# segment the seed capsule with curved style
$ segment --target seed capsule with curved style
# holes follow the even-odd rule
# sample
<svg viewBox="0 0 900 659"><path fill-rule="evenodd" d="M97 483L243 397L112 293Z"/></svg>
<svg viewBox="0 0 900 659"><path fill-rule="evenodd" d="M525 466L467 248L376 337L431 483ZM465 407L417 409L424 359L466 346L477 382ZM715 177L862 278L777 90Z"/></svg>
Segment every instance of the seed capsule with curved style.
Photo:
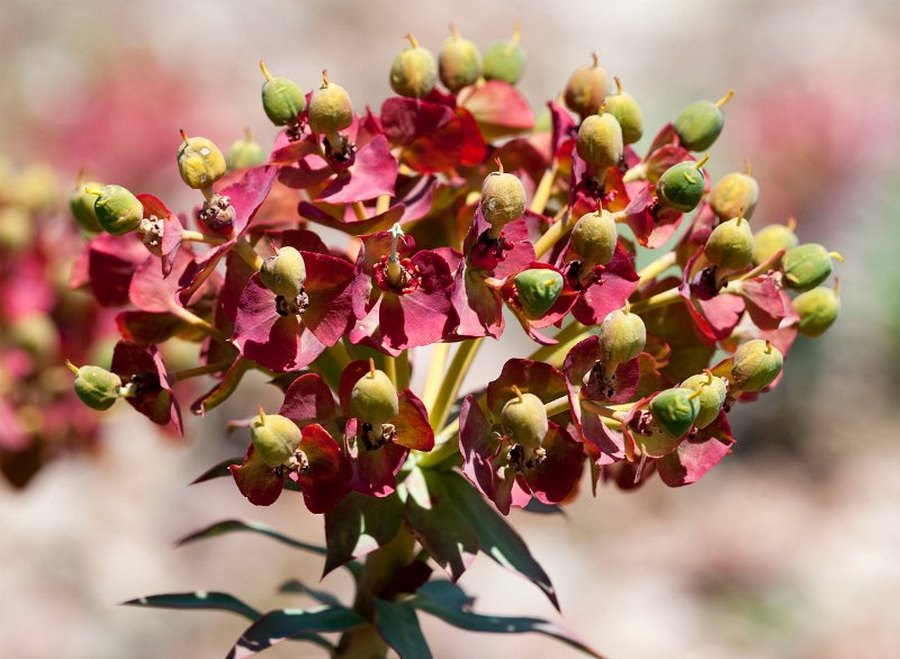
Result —
<svg viewBox="0 0 900 659"><path fill-rule="evenodd" d="M523 215L526 205L526 197L524 187L520 179L511 173L504 173L501 166L500 170L492 172L485 177L482 188L482 212L486 220L495 228L500 228L509 222Z"/></svg>
<svg viewBox="0 0 900 659"><path fill-rule="evenodd" d="M701 160L697 162L686 161L673 165L664 172L657 183L656 190L659 199L669 206L685 213L689 212L695 209L702 199L704 193L705 183L704 177L701 169L708 159L708 155Z"/></svg>
<svg viewBox="0 0 900 659"><path fill-rule="evenodd" d="M602 209L595 212L587 213L581 216L572 230L570 240L571 251L583 262L583 269L592 270L597 265L605 265L611 261L615 251L618 235L614 216L608 210Z"/></svg>
<svg viewBox="0 0 900 659"><path fill-rule="evenodd" d="M771 224L764 227L754 234L753 261L756 266L765 262L780 250L788 250L798 245L798 240L793 228L793 220L789 220L788 225Z"/></svg>
<svg viewBox="0 0 900 659"><path fill-rule="evenodd" d="M375 369L373 365L369 372L364 375L356 382L351 391L350 399L351 411L354 417L373 424L384 424L399 413L399 400L396 388L390 378L383 371Z"/></svg>
<svg viewBox="0 0 900 659"><path fill-rule="evenodd" d="M319 89L315 90L310 98L308 116L310 129L318 134L330 135L346 129L353 123L353 110L349 94L344 88L328 79L327 71L323 71L323 82Z"/></svg>
<svg viewBox="0 0 900 659"><path fill-rule="evenodd" d="M502 80L514 85L523 77L525 66L525 52L519 43L520 37L519 25L517 25L510 40L497 42L491 45L484 55L483 66L484 77L489 80L495 79Z"/></svg>
<svg viewBox="0 0 900 659"><path fill-rule="evenodd" d="M304 259L298 250L290 246L284 246L279 249L276 255L268 258L264 261L260 269L260 279L265 287L277 295L280 295L291 301L297 298L303 289L306 278L306 271Z"/></svg>
<svg viewBox="0 0 900 659"><path fill-rule="evenodd" d="M624 142L622 129L617 120L612 114L601 110L602 114L593 114L583 120L576 135L576 150L579 156L594 168L598 173L618 164L624 153Z"/></svg>
<svg viewBox="0 0 900 659"><path fill-rule="evenodd" d="M758 391L769 385L777 378L783 367L783 357L780 351L769 342L761 339L753 339L739 346L733 357L731 379L732 386L739 391L750 392Z"/></svg>
<svg viewBox="0 0 900 659"><path fill-rule="evenodd" d="M86 365L79 368L74 366L71 362L66 362L67 367L75 374L74 387L76 393L80 400L90 408L101 411L109 409L120 396L121 380L118 375L100 367L91 365Z"/></svg>
<svg viewBox="0 0 900 659"><path fill-rule="evenodd" d="M531 319L540 319L551 309L558 299L562 291L564 282L562 275L554 270L542 268L535 268L520 272L514 279L519 301L526 316Z"/></svg>
<svg viewBox="0 0 900 659"><path fill-rule="evenodd" d="M259 61L260 68L266 79L261 89L261 95L264 112L273 124L277 126L291 126L297 123L298 117L306 108L306 94L291 80L281 76L274 77L270 74L263 61Z"/></svg>
<svg viewBox="0 0 900 659"><path fill-rule="evenodd" d="M250 168L262 164L266 161L266 154L261 146L247 135L244 139L235 140L230 146L226 154L226 163L229 171Z"/></svg>
<svg viewBox="0 0 900 659"><path fill-rule="evenodd" d="M806 243L790 249L785 252L782 263L785 285L797 291L806 291L814 288L826 280L832 271L832 258L842 259L837 253L829 253L825 246L815 243Z"/></svg>
<svg viewBox="0 0 900 659"><path fill-rule="evenodd" d="M598 338L603 362L613 370L618 365L629 361L637 357L643 350L646 344L646 326L639 315L621 310L615 310L606 316L599 328Z"/></svg>
<svg viewBox="0 0 900 659"><path fill-rule="evenodd" d="M718 416L725 402L727 393L727 379L712 375L712 373L702 373L687 378L680 386L700 393L697 398L699 405L699 411L694 424L696 428L703 429L712 423Z"/></svg>
<svg viewBox="0 0 900 659"><path fill-rule="evenodd" d="M250 426L251 439L255 451L269 468L275 468L283 465L292 457L300 442L302 436L300 428L289 418L276 414L266 414L260 409L260 414L253 419Z"/></svg>
<svg viewBox="0 0 900 659"><path fill-rule="evenodd" d="M549 422L544 404L539 397L531 393L521 393L516 389L517 395L509 400L503 407L501 411L501 422L504 428L514 441L528 451L532 451L540 447L549 429Z"/></svg>
<svg viewBox="0 0 900 659"><path fill-rule="evenodd" d="M632 144L640 140L643 134L643 115L639 105L633 97L623 90L620 79L615 77L617 92L607 96L604 100L606 112L614 116L620 124L625 145Z"/></svg>
<svg viewBox="0 0 900 659"><path fill-rule="evenodd" d="M663 431L672 437L676 438L684 436L694 424L700 411L700 405L697 392L692 389L678 387L665 390L657 394L651 401L649 407L651 414L658 425Z"/></svg>
<svg viewBox="0 0 900 659"><path fill-rule="evenodd" d="M465 87L474 84L481 77L483 70L483 62L481 54L477 46L471 41L460 36L459 32L454 25L451 25L451 36L445 40L438 59L439 71L439 76L442 82L453 94Z"/></svg>
<svg viewBox="0 0 900 659"><path fill-rule="evenodd" d="M216 145L210 140L204 137L188 137L185 132L181 130L182 142L178 151L177 160L180 174L185 184L194 189L202 189L207 188L224 175L227 169L225 157Z"/></svg>
<svg viewBox="0 0 900 659"><path fill-rule="evenodd" d="M733 91L729 91L724 97L715 103L704 100L694 102L684 107L675 119L674 126L683 146L690 151L703 151L709 148L719 136L724 126L725 116L721 109L733 96Z"/></svg>
<svg viewBox="0 0 900 659"><path fill-rule="evenodd" d="M138 228L143 218L143 205L130 191L119 185L110 184L104 186L98 190L91 188L86 188L86 192L96 195L94 206L94 211L99 223L105 231L113 235L123 235Z"/></svg>
<svg viewBox="0 0 900 659"><path fill-rule="evenodd" d="M431 51L421 47L412 35L407 35L410 45L395 56L390 70L390 85L394 92L401 96L413 98L422 98L431 93L437 83L437 66Z"/></svg>
<svg viewBox="0 0 900 659"><path fill-rule="evenodd" d="M835 322L840 311L840 301L837 290L822 287L818 287L802 293L793 299L792 306L799 316L798 331L802 334L809 337L817 337L821 335Z"/></svg>
<svg viewBox="0 0 900 659"><path fill-rule="evenodd" d="M752 264L753 236L749 223L745 218L739 216L716 226L710 234L704 247L704 251L707 258L712 264L729 271L739 271L747 268Z"/></svg>
<svg viewBox="0 0 900 659"><path fill-rule="evenodd" d="M567 107L582 117L587 117L597 112L608 92L609 86L609 75L606 69L600 66L597 55L593 54L593 64L589 66L580 66L568 79L564 92L564 101Z"/></svg>
<svg viewBox="0 0 900 659"><path fill-rule="evenodd" d="M759 193L758 183L752 176L739 172L731 172L717 182L710 193L709 202L711 209L720 219L725 220L736 217L742 212L745 218L750 219L758 201Z"/></svg>
<svg viewBox="0 0 900 659"><path fill-rule="evenodd" d="M102 183L95 181L87 181L82 184L79 184L71 193L69 197L69 205L70 211L79 226L85 231L89 233L98 233L104 230L98 219L95 213L94 207L96 196L86 191L86 188L98 190L104 187Z"/></svg>

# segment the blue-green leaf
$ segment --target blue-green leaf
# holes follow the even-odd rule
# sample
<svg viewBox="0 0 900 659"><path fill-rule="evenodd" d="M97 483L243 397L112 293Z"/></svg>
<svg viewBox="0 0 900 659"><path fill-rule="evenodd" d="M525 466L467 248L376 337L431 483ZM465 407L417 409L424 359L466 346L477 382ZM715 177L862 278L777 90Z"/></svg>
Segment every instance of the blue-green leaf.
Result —
<svg viewBox="0 0 900 659"><path fill-rule="evenodd" d="M163 594L143 597L123 602L124 605L156 608L219 610L233 612L252 620L257 620L262 614L228 593L216 592L194 591L196 592L175 593Z"/></svg>
<svg viewBox="0 0 900 659"><path fill-rule="evenodd" d="M196 484L223 477L230 476L229 466L242 464L243 460L241 457L234 457L222 461L211 467L191 482L191 485Z"/></svg>
<svg viewBox="0 0 900 659"><path fill-rule="evenodd" d="M308 596L316 600L322 604L336 606L342 606L340 600L335 596L327 591L311 588L305 584L295 579L290 579L282 584L279 588L279 593L292 594L300 594Z"/></svg>
<svg viewBox="0 0 900 659"><path fill-rule="evenodd" d="M317 633L341 632L366 623L364 619L351 609L344 607L325 606L311 609L283 609L271 611L262 616L246 630L228 654L228 659L241 659L255 655L272 646L285 640L301 638L305 640L321 639ZM331 649L331 644L326 641L327 647Z"/></svg>
<svg viewBox="0 0 900 659"><path fill-rule="evenodd" d="M410 606L404 603L391 602L375 598L376 628L386 643L398 653L402 659L431 659L432 655L421 629L415 610Z"/></svg>
<svg viewBox="0 0 900 659"><path fill-rule="evenodd" d="M378 548L394 539L401 527L403 505L396 492L385 498L375 498L362 495L355 492L349 492L334 509L325 513L325 530L327 542L327 556L323 577L335 569Z"/></svg>
<svg viewBox="0 0 900 659"><path fill-rule="evenodd" d="M294 548L300 549L323 556L327 554L326 549L322 547L291 538L264 524L258 522L229 519L211 525L186 536L177 541L176 545L180 546L198 540L241 531L251 532L263 535Z"/></svg>

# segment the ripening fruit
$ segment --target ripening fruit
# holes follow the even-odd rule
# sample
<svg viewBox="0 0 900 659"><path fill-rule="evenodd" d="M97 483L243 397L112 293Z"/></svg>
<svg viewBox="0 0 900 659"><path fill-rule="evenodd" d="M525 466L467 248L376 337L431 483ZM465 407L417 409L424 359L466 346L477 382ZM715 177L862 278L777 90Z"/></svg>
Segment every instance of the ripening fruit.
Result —
<svg viewBox="0 0 900 659"><path fill-rule="evenodd" d="M524 213L526 205L525 191L521 180L513 174L502 172L502 165L499 171L492 172L485 177L482 188L482 212L486 220L496 229L519 217Z"/></svg>
<svg viewBox="0 0 900 659"><path fill-rule="evenodd" d="M460 89L473 84L481 77L483 70L483 63L480 51L472 41L461 37L455 26L451 25L451 36L446 39L439 54L439 75L442 82L452 93L457 93Z"/></svg>
<svg viewBox="0 0 900 659"><path fill-rule="evenodd" d="M611 114L601 110L603 114L593 114L584 119L579 128L576 138L576 148L578 155L595 169L598 173L618 164L624 154L624 143L622 129L615 117Z"/></svg>
<svg viewBox="0 0 900 659"><path fill-rule="evenodd" d="M525 68L525 52L519 43L520 37L519 28L517 25L513 35L509 41L502 41L494 43L487 51L484 56L483 69L484 77L489 80L494 79L502 80L514 85L521 79Z"/></svg>
<svg viewBox="0 0 900 659"><path fill-rule="evenodd" d="M253 419L250 426L251 439L255 451L269 468L275 468L281 466L292 457L300 442L302 436L300 428L289 418L276 414L264 414L260 408L260 414Z"/></svg>
<svg viewBox="0 0 900 659"><path fill-rule="evenodd" d="M792 305L800 318L797 330L802 334L809 337L817 337L824 333L835 321L840 311L840 300L837 291L828 288L818 287L800 294L793 300Z"/></svg>
<svg viewBox="0 0 900 659"><path fill-rule="evenodd" d="M822 245L814 243L806 243L790 249L785 252L782 262L785 285L797 291L807 291L817 286L826 280L832 271L832 257L839 258L839 255L830 253Z"/></svg>
<svg viewBox="0 0 900 659"><path fill-rule="evenodd" d="M603 209L582 215L577 222L571 232L570 245L571 250L583 263L582 269L591 272L596 265L605 265L611 261L615 251L617 240L617 230L614 216L608 210Z"/></svg>
<svg viewBox="0 0 900 659"><path fill-rule="evenodd" d="M227 169L224 156L217 146L209 139L202 137L189 137L182 131L183 141L178 150L177 161L182 180L190 187L194 189L200 189L207 188L224 175Z"/></svg>
<svg viewBox="0 0 900 659"><path fill-rule="evenodd" d="M280 295L289 300L293 300L297 298L303 289L306 278L306 271L304 259L298 250L290 246L280 247L275 256L265 259L260 269L260 279L264 286L277 295Z"/></svg>
<svg viewBox="0 0 900 659"><path fill-rule="evenodd" d="M607 96L604 101L606 112L614 116L620 125L622 130L624 145L632 144L640 140L643 134L643 116L639 105L631 95L623 91L620 79L615 77L617 92Z"/></svg>
<svg viewBox="0 0 900 659"><path fill-rule="evenodd" d="M581 116L585 117L597 113L609 89L609 75L605 68L599 66L597 54L593 54L593 64L589 66L581 66L570 76L564 91L564 101L567 107Z"/></svg>
<svg viewBox="0 0 900 659"><path fill-rule="evenodd" d="M27 351L33 356L46 363L55 359L59 349L60 338L58 329L52 318L46 313L39 311L33 311L14 318L8 327L8 339L15 345Z"/></svg>
<svg viewBox="0 0 900 659"><path fill-rule="evenodd" d="M539 397L531 393L520 393L516 387L517 395L509 400L502 409L501 414L502 425L513 440L527 451L532 451L540 447L549 429L549 422L544 404Z"/></svg>
<svg viewBox="0 0 900 659"><path fill-rule="evenodd" d="M651 401L649 407L651 414L658 425L663 431L672 437L676 438L684 436L691 428L698 416L700 408L697 392L691 389L678 387L665 390L657 394Z"/></svg>
<svg viewBox="0 0 900 659"><path fill-rule="evenodd" d="M260 145L251 139L248 133L244 139L235 140L230 146L226 154L226 163L229 171L254 167L263 164L266 160L266 153Z"/></svg>
<svg viewBox="0 0 900 659"><path fill-rule="evenodd" d="M74 189L69 196L69 202L70 212L80 227L85 231L89 233L98 233L104 230L98 220L94 210L94 205L96 196L86 192L85 188L99 189L103 187L102 183L95 181L87 181Z"/></svg>
<svg viewBox="0 0 900 659"><path fill-rule="evenodd" d="M373 424L382 424L388 422L399 413L399 400L396 388L385 372L376 369L372 366L369 372L362 376L353 386L350 397L351 414L355 417Z"/></svg>
<svg viewBox="0 0 900 659"><path fill-rule="evenodd" d="M637 357L644 349L646 342L646 326L639 315L621 310L615 310L606 316L599 328L599 344L604 364L614 370L615 366L629 361Z"/></svg>
<svg viewBox="0 0 900 659"><path fill-rule="evenodd" d="M88 365L77 368L70 362L65 363L75 375L74 386L75 391L80 400L89 407L96 410L105 410L110 408L119 397L120 388L123 383L118 375L100 367Z"/></svg>
<svg viewBox="0 0 900 659"><path fill-rule="evenodd" d="M390 70L390 85L394 92L401 96L413 98L422 98L431 93L437 83L437 67L432 53L428 50L419 46L417 40L411 35L407 35L410 45L395 56Z"/></svg>
<svg viewBox="0 0 900 659"><path fill-rule="evenodd" d="M349 95L344 88L330 81L327 76L327 71L323 71L323 82L320 88L313 92L310 100L308 115L310 128L314 133L327 135L336 133L349 127L353 119L353 110Z"/></svg>
<svg viewBox="0 0 900 659"><path fill-rule="evenodd" d="M745 218L739 216L717 225L710 234L705 245L704 250L707 258L712 264L729 271L738 271L746 269L752 264L753 236L749 223Z"/></svg>
<svg viewBox="0 0 900 659"><path fill-rule="evenodd" d="M703 151L709 148L719 136L724 126L725 116L721 109L733 96L733 92L729 91L724 97L715 103L704 100L694 102L684 107L676 118L674 124L675 130L681 141L682 146L691 151Z"/></svg>
<svg viewBox="0 0 900 659"><path fill-rule="evenodd" d="M696 399L699 403L699 411L694 424L696 428L703 429L712 423L718 416L725 402L727 391L727 379L715 376L710 373L703 373L689 377L680 386L700 393Z"/></svg>
<svg viewBox="0 0 900 659"><path fill-rule="evenodd" d="M562 292L564 282L562 275L554 270L542 268L536 268L523 271L516 275L514 282L520 303L526 317L530 319L538 319L544 316L554 305Z"/></svg>
<svg viewBox="0 0 900 659"><path fill-rule="evenodd" d="M138 228L143 218L144 211L141 202L128 190L122 186L110 184L104 186L98 190L91 188L85 188L91 194L95 194L94 211L99 223L104 230L113 235L123 235Z"/></svg>
<svg viewBox="0 0 900 659"><path fill-rule="evenodd" d="M306 94L291 80L284 77L272 77L263 61L259 61L260 68L266 79L261 90L261 95L264 112L273 124L277 126L294 126L298 121L298 117L306 108Z"/></svg>
<svg viewBox="0 0 900 659"><path fill-rule="evenodd" d="M26 209L17 205L11 205L0 209L0 250L14 252L24 250L30 246L34 235L34 220Z"/></svg>
<svg viewBox="0 0 900 659"><path fill-rule="evenodd" d="M765 262L780 250L788 250L798 245L798 239L793 230L793 221L789 221L788 225L770 224L757 231L754 237L753 262L756 266Z"/></svg>
<svg viewBox="0 0 900 659"><path fill-rule="evenodd" d="M783 364L783 357L780 351L769 342L761 339L753 339L739 346L733 357L731 380L733 387L738 390L748 392L759 391L773 382L782 370Z"/></svg>
<svg viewBox="0 0 900 659"><path fill-rule="evenodd" d="M747 174L739 172L733 172L720 179L713 188L709 197L709 204L713 211L720 219L725 220L737 217L742 210L744 218L750 219L757 203L759 194L759 188L755 179Z"/></svg>
<svg viewBox="0 0 900 659"><path fill-rule="evenodd" d="M664 172L657 183L656 189L658 197L666 204L682 212L686 213L695 209L702 199L704 193L705 181L701 168L708 159L707 155L702 160L695 162L686 161L673 165Z"/></svg>

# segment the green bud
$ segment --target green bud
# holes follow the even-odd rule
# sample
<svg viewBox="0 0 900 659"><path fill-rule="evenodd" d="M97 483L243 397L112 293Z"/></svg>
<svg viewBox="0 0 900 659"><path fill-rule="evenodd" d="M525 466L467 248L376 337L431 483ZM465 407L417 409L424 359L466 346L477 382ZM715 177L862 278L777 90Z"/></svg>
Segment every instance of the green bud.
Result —
<svg viewBox="0 0 900 659"><path fill-rule="evenodd" d="M32 312L14 319L9 327L10 333L10 338L14 344L22 348L45 363L54 360L59 348L59 333L55 324L49 316L42 312Z"/></svg>
<svg viewBox="0 0 900 659"><path fill-rule="evenodd" d="M413 98L422 98L430 94L437 82L437 67L432 53L428 50L419 46L415 38L411 35L407 35L410 45L394 57L390 73L390 85L394 92L401 96Z"/></svg>
<svg viewBox="0 0 900 659"><path fill-rule="evenodd" d="M732 386L739 391L750 392L759 391L773 382L782 370L783 364L783 357L779 350L769 342L761 339L754 339L740 345L733 356L731 379Z"/></svg>
<svg viewBox="0 0 900 659"><path fill-rule="evenodd" d="M481 77L483 70L483 63L481 53L475 44L469 40L461 37L455 27L451 25L452 35L444 43L439 55L439 73L441 81L451 92L456 93L461 89L475 83Z"/></svg>
<svg viewBox="0 0 900 659"><path fill-rule="evenodd" d="M589 66L581 66L570 76L564 91L564 101L567 107L581 116L585 117L597 113L609 89L609 75L605 68L599 66L597 54L593 54L593 64Z"/></svg>
<svg viewBox="0 0 900 659"><path fill-rule="evenodd" d="M260 408L260 414L252 420L250 427L251 439L255 451L269 468L274 468L284 465L293 455L302 438L301 431L293 421L286 417L275 414L264 414Z"/></svg>
<svg viewBox="0 0 900 659"><path fill-rule="evenodd" d="M292 126L297 123L298 117L306 108L306 97L303 91L290 79L283 77L272 77L262 60L260 62L260 67L266 79L261 90L262 103L264 111L272 123L277 126Z"/></svg>
<svg viewBox="0 0 900 659"><path fill-rule="evenodd" d="M359 379L354 386L350 394L351 413L354 417L373 424L385 424L399 413L399 400L396 388L390 378L383 371L374 369L374 365L370 363L370 371Z"/></svg>
<svg viewBox="0 0 900 659"><path fill-rule="evenodd" d="M510 399L503 407L501 411L501 422L504 428L514 441L530 453L541 446L549 428L549 422L544 404L539 397L531 393L522 393L515 387L516 396Z"/></svg>
<svg viewBox="0 0 900 659"><path fill-rule="evenodd" d="M70 362L66 362L67 367L75 374L74 387L76 393L80 400L89 407L96 410L105 410L110 408L119 397L120 388L122 383L118 375L100 367L87 365L77 368Z"/></svg>
<svg viewBox="0 0 900 659"><path fill-rule="evenodd" d="M250 168L264 163L267 157L265 152L262 147L247 135L244 139L235 140L230 146L226 154L226 164L229 171Z"/></svg>
<svg viewBox="0 0 900 659"><path fill-rule="evenodd" d="M739 216L722 223L715 227L709 236L704 248L706 256L712 264L729 271L738 271L746 269L752 264L753 236L749 223L745 218Z"/></svg>
<svg viewBox="0 0 900 659"><path fill-rule="evenodd" d="M643 134L643 115L639 105L631 95L623 91L619 78L615 77L617 92L606 97L604 101L606 112L615 117L621 127L624 144L632 144L640 140Z"/></svg>
<svg viewBox="0 0 900 659"><path fill-rule="evenodd" d="M610 167L617 165L624 153L624 145L622 129L617 120L611 113L603 112L603 114L596 114L589 116L582 121L576 137L576 149L579 156L594 168L597 172L601 172Z"/></svg>
<svg viewBox="0 0 900 659"><path fill-rule="evenodd" d="M69 199L70 212L80 227L85 231L89 233L98 233L104 230L101 226L95 213L94 207L96 196L87 192L84 188L97 189L101 189L103 184L96 181L88 181L77 186L71 193Z"/></svg>
<svg viewBox="0 0 900 659"><path fill-rule="evenodd" d="M12 252L22 251L30 246L34 235L34 221L31 215L25 208L16 205L0 208L0 250Z"/></svg>
<svg viewBox="0 0 900 659"><path fill-rule="evenodd" d="M736 217L742 212L745 218L750 219L757 203L759 194L759 188L755 179L747 174L734 172L725 176L717 182L710 193L709 204L713 211L720 219L725 220Z"/></svg>
<svg viewBox="0 0 900 659"><path fill-rule="evenodd" d="M538 319L544 316L555 304L563 289L563 278L561 274L553 270L542 268L521 271L515 278L516 291L526 317L533 319Z"/></svg>
<svg viewBox="0 0 900 659"><path fill-rule="evenodd" d="M620 364L627 362L637 357L643 350L646 344L646 326L639 315L622 310L615 310L606 316L599 328L599 344L602 356L602 360L610 371Z"/></svg>
<svg viewBox="0 0 900 659"><path fill-rule="evenodd" d="M511 221L522 216L526 207L526 199L524 187L520 179L513 174L503 173L502 166L499 171L492 172L485 177L482 188L482 212L486 220L495 228L499 228Z"/></svg>
<svg viewBox="0 0 900 659"><path fill-rule="evenodd" d="M710 373L703 373L689 377L680 386L700 393L696 400L699 402L699 411L694 424L696 428L701 429L711 424L718 416L725 402L727 391L727 379L715 376Z"/></svg>
<svg viewBox="0 0 900 659"><path fill-rule="evenodd" d="M90 194L97 194L94 206L94 211L99 223L104 230L113 235L123 235L138 228L143 218L144 211L141 202L128 190L122 186L110 184L103 186L100 190L86 189Z"/></svg>
<svg viewBox="0 0 900 659"><path fill-rule="evenodd" d="M320 88L314 91L310 100L308 116L311 130L318 134L330 135L347 128L351 125L353 118L353 109L349 95L345 89L336 83L330 82L327 76L327 71L323 71L323 82Z"/></svg>
<svg viewBox="0 0 900 659"><path fill-rule="evenodd" d="M690 429L697 419L700 409L699 395L695 390L686 388L671 388L658 393L651 401L649 407L651 414L659 427L670 436L676 438L684 436Z"/></svg>
<svg viewBox="0 0 900 659"><path fill-rule="evenodd" d="M265 259L260 269L260 278L264 286L277 295L280 295L289 300L297 299L303 289L306 278L305 262L299 251L289 245L278 249L276 255Z"/></svg>
<svg viewBox="0 0 900 659"><path fill-rule="evenodd" d="M203 137L189 137L182 131L183 141L178 150L177 161L182 180L193 189L200 189L207 188L224 175L226 171L226 162L221 150L210 140Z"/></svg>
<svg viewBox="0 0 900 659"><path fill-rule="evenodd" d="M721 109L733 96L733 92L729 91L726 96L714 103L709 101L696 101L684 107L676 118L674 124L675 130L685 148L692 151L702 151L707 149L716 141L724 126L725 116Z"/></svg>
<svg viewBox="0 0 900 659"><path fill-rule="evenodd" d="M495 42L486 52L484 58L484 77L489 80L494 79L503 80L514 85L523 77L525 66L525 53L519 42L519 29L517 25L513 37L508 41Z"/></svg>
<svg viewBox="0 0 900 659"><path fill-rule="evenodd" d="M707 160L708 156L700 161L696 162L687 161L675 164L666 170L659 179L656 188L658 197L666 204L684 213L694 210L703 198L705 183L701 169Z"/></svg>
<svg viewBox="0 0 900 659"><path fill-rule="evenodd" d="M789 220L788 226L779 224L770 224L757 231L754 237L753 262L756 266L765 262L780 250L788 250L797 246L798 240L793 230L793 220Z"/></svg>
<svg viewBox="0 0 900 659"><path fill-rule="evenodd" d="M617 230L614 216L608 210L602 209L598 211L585 214L580 217L571 232L570 247L573 253L581 259L585 267L583 269L592 270L595 265L605 265L610 262L614 254L617 241Z"/></svg>
<svg viewBox="0 0 900 659"><path fill-rule="evenodd" d="M840 311L840 301L837 290L819 287L800 294L793 300L792 305L794 309L800 317L798 331L802 334L809 337L817 337L824 333L835 321Z"/></svg>
<svg viewBox="0 0 900 659"><path fill-rule="evenodd" d="M832 272L832 258L843 259L836 253L830 253L822 245L814 243L806 243L790 249L785 252L782 262L785 285L795 290L802 291L810 290L825 281Z"/></svg>

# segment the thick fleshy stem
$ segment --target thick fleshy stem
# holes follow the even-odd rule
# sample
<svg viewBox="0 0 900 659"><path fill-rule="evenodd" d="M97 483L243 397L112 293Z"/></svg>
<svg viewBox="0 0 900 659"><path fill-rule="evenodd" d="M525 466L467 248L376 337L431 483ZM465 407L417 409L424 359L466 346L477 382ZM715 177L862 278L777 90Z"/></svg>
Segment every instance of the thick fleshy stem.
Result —
<svg viewBox="0 0 900 659"><path fill-rule="evenodd" d="M258 271L262 266L264 260L255 250L251 244L243 237L241 237L236 240L234 247L237 254L249 265L254 269Z"/></svg>
<svg viewBox="0 0 900 659"><path fill-rule="evenodd" d="M536 190L531 204L529 208L534 214L542 214L549 200L553 185L558 172L558 162L554 157L551 167L544 172Z"/></svg>
<svg viewBox="0 0 900 659"><path fill-rule="evenodd" d="M453 402L457 397L464 378L470 367L479 348L483 342L483 338L477 338L461 342L454 355L449 366L443 382L437 395L433 412L430 419L432 428L439 429L445 424Z"/></svg>
<svg viewBox="0 0 900 659"><path fill-rule="evenodd" d="M230 361L226 362L219 362L168 373L168 379L172 382L178 382L197 377L216 373L224 371L231 365Z"/></svg>
<svg viewBox="0 0 900 659"><path fill-rule="evenodd" d="M644 313L676 302L682 299L679 289L676 287L661 292L647 298L634 302L631 306L632 313Z"/></svg>
<svg viewBox="0 0 900 659"><path fill-rule="evenodd" d="M662 255L646 266L638 272L638 288L644 285L658 276L667 269L676 263L676 253L672 251Z"/></svg>
<svg viewBox="0 0 900 659"><path fill-rule="evenodd" d="M434 345L433 351L426 376L423 391L422 401L431 416L436 401L440 387L447 359L449 352L450 344L443 342Z"/></svg>

